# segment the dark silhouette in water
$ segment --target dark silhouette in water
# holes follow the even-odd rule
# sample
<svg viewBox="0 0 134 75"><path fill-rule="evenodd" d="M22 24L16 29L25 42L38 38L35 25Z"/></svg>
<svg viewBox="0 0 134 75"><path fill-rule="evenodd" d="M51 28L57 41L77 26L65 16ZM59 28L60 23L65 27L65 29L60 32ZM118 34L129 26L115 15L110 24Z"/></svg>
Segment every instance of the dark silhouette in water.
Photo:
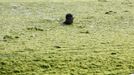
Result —
<svg viewBox="0 0 134 75"><path fill-rule="evenodd" d="M73 23L73 19L74 19L72 14L68 13L67 15L66 13L66 19L64 23L64 24L69 25L71 25Z"/></svg>

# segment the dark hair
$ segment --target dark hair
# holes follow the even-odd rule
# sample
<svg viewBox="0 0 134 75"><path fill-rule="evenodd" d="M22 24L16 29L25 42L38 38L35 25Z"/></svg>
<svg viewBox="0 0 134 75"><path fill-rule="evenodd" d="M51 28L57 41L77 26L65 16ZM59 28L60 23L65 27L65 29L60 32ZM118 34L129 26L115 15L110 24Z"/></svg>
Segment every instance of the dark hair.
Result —
<svg viewBox="0 0 134 75"><path fill-rule="evenodd" d="M73 19L74 19L72 14L68 13L67 15L66 13L66 19L64 23L65 24L69 25L73 23Z"/></svg>
<svg viewBox="0 0 134 75"><path fill-rule="evenodd" d="M74 17L73 16L73 15L69 13L70 14L66 14L66 19Z"/></svg>

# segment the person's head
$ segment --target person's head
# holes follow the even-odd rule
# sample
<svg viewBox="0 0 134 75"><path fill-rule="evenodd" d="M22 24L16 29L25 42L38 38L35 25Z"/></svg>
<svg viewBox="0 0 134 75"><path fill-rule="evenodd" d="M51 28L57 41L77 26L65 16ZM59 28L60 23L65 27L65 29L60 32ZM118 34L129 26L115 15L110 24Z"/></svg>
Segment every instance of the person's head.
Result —
<svg viewBox="0 0 134 75"><path fill-rule="evenodd" d="M73 15L69 13L67 14L66 15L66 19L73 19Z"/></svg>
<svg viewBox="0 0 134 75"><path fill-rule="evenodd" d="M64 24L68 24L69 25L73 23L73 19L74 19L72 14L68 13L67 15L66 13L66 19L64 23Z"/></svg>

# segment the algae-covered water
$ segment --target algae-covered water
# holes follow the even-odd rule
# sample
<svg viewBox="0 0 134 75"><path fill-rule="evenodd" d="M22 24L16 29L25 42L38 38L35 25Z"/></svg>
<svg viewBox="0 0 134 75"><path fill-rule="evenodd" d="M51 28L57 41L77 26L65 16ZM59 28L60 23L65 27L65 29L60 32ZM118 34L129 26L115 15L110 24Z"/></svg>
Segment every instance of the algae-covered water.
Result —
<svg viewBox="0 0 134 75"><path fill-rule="evenodd" d="M130 0L77 0L70 0L66 1L58 0L43 1L43 0L32 1L6 0L7 1L1 0L0 3L0 75L128 75L134 73L134 14L134 1ZM66 26L62 24L67 13L72 13L74 16L74 21L73 25Z"/></svg>

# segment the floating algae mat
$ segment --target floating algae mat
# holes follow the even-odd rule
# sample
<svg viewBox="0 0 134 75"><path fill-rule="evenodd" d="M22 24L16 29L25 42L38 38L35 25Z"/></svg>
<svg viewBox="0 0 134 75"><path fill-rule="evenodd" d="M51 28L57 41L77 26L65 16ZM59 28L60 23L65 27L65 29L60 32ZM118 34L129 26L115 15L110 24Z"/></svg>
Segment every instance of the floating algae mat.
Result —
<svg viewBox="0 0 134 75"><path fill-rule="evenodd" d="M0 75L130 75L134 73L134 25L134 1L130 0L71 0L65 1L59 0L52 0L48 1L38 0L25 1L16 0L18 1L12 0L7 0L3 1L1 0L0 3ZM74 21L72 25L66 26L61 24L64 22L66 13L71 13L74 17Z"/></svg>

